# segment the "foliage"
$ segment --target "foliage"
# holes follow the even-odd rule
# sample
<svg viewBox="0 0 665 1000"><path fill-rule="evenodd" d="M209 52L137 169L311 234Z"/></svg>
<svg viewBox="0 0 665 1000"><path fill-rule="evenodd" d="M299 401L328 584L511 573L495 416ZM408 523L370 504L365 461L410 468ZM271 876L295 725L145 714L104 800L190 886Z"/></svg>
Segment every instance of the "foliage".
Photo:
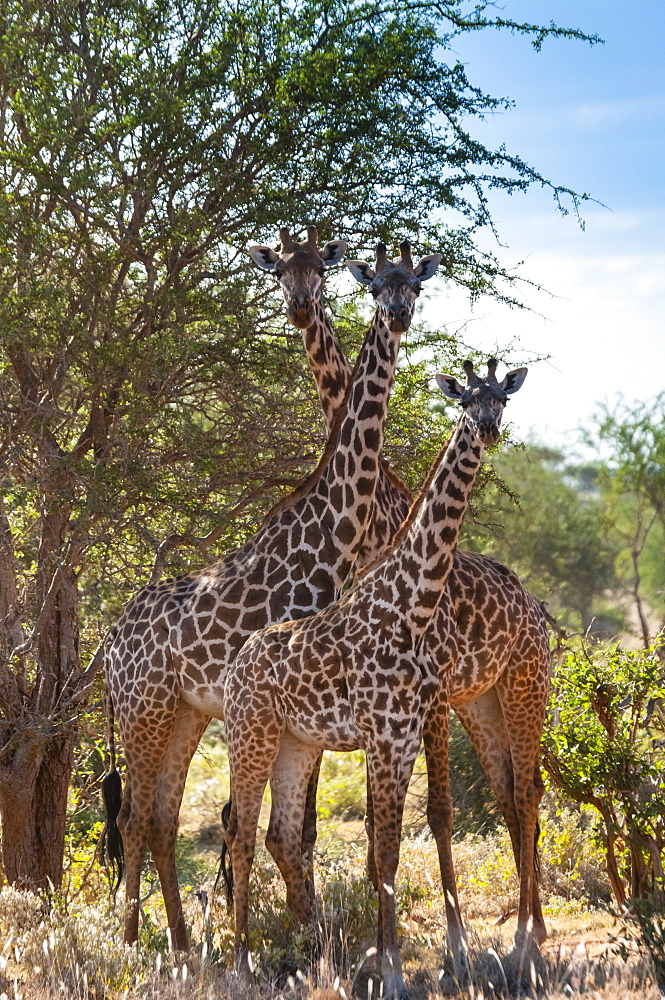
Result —
<svg viewBox="0 0 665 1000"><path fill-rule="evenodd" d="M587 432L587 443L593 443L605 457L599 467L599 483L602 495L605 530L615 536L621 551L617 563L617 571L624 590L633 602L639 622L642 643L647 649L654 631L649 621L649 606L663 614L665 610L665 572L662 555L665 532L665 392L651 400L630 405L621 398L612 410L607 405L598 407L591 429Z"/></svg>
<svg viewBox="0 0 665 1000"><path fill-rule="evenodd" d="M472 744L456 715L452 714L450 721L449 758L451 793L455 814L454 835L458 838L470 835L486 835L494 831L501 822L501 816L498 805L489 781L478 759Z"/></svg>
<svg viewBox="0 0 665 1000"><path fill-rule="evenodd" d="M604 849L607 871L615 898L622 907L630 898L646 899L650 894L662 901L663 883L662 859L665 848L665 793L663 765L663 731L662 700L665 695L664 666L652 650L633 652L618 647L580 645L580 649L569 652L552 681L552 722L545 734L543 761L552 783L575 801L592 806L596 812L595 832Z"/></svg>
<svg viewBox="0 0 665 1000"><path fill-rule="evenodd" d="M335 818L354 819L363 819L365 814L366 784L365 755L363 751L356 751L352 753L325 753L322 762L317 799L317 814L324 819Z"/></svg>
<svg viewBox="0 0 665 1000"><path fill-rule="evenodd" d="M487 526L468 525L466 542L510 565L518 574L529 590L541 599L546 599L553 613L569 628L586 630L599 610L605 613L605 592L615 584L614 565L619 546L608 536L604 528L597 494L577 489L565 464L563 453L535 443L503 451L493 459L496 470L514 494L492 487L485 497ZM609 624L610 634L615 635L621 620L617 613Z"/></svg>

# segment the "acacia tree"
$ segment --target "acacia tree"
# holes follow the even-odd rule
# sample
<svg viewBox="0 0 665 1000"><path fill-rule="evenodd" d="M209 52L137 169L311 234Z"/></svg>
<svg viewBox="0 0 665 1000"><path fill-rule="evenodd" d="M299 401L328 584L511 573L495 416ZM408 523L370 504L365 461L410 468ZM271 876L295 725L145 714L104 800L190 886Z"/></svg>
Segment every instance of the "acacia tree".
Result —
<svg viewBox="0 0 665 1000"><path fill-rule="evenodd" d="M445 60L456 32L500 26L526 33L538 48L546 36L584 37L580 33L487 17L488 4L478 2L467 17L459 0L434 4L409 0L303 0L289 5L250 0L71 0L45 5L35 0L0 0L0 476L0 807L5 873L12 883L41 889L60 882L67 789L78 722L99 662L81 666L81 628L91 649L90 617L106 625L151 552L156 576L177 545L190 545L198 562L240 535L270 491L287 487L311 457L312 396L298 347L275 320L270 289L256 285L242 254L248 242L272 238L277 227L319 221L325 236L343 236L369 247L379 236L415 235L422 249L443 249L448 275L473 291L501 291L503 274L497 260L474 249L473 230L489 223L487 189L524 190L534 183L549 186L561 209L577 208L578 196L549 182L517 156L483 147L468 131L468 121L506 104L473 87L459 62ZM452 229L440 221L442 208L453 209L460 224ZM237 511L250 512L240 528L227 525Z"/></svg>

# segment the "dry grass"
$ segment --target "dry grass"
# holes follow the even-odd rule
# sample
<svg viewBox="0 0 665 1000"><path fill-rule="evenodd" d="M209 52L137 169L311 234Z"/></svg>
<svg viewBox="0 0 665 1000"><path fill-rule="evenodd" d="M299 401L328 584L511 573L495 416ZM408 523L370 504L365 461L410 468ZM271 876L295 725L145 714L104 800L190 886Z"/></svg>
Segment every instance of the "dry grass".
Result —
<svg viewBox="0 0 665 1000"><path fill-rule="evenodd" d="M81 1000L224 998L232 1000L335 1000L379 996L378 984L371 975L376 915L375 901L363 874L363 844L330 838L319 858L319 926L314 932L299 928L284 906L281 881L265 849L258 850L252 889L254 909L250 935L258 984L250 990L238 983L229 971L232 959L232 921L219 899L205 909L195 892L186 893L186 911L195 944L190 956L175 956L168 951L162 903L156 891L145 900L140 948L122 946L118 916L109 904L64 906L64 900L49 908L37 897L4 888L0 893L0 997L52 1000L59 996ZM476 1000L518 995L548 998L585 997L609 1000L654 1000L659 996L648 959L632 937L620 934L607 912L585 909L548 916L550 938L540 958L511 952L512 920L495 927L496 912L515 901L509 884L502 895L491 902L491 887L499 884L500 845L462 843L456 850L471 941L464 975L445 965L443 903L436 879L435 848L430 839L422 836L404 840L398 896L399 922L406 976L415 1000L438 994ZM474 896L472 873L489 872L493 877Z"/></svg>
<svg viewBox="0 0 665 1000"><path fill-rule="evenodd" d="M194 948L188 956L174 956L168 948L163 905L154 870L146 865L140 947L122 946L119 913L108 900L102 878L90 870L90 855L80 852L85 878L70 872L69 885L78 887L49 907L41 899L6 888L0 891L0 998L47 1000L179 1000L216 997L231 1000L345 1000L380 997L380 988L372 973L377 907L365 875L365 840L358 802L365 775L360 757L340 754L324 768L322 799L324 806L317 851L319 925L314 931L300 928L286 909L280 876L265 849L259 848L253 874L251 940L257 984L249 990L232 975L232 921L222 900L211 898L221 835L220 813L228 789L225 748L213 735L205 754L194 759L183 806L179 852L180 879ZM421 829L422 775L416 773L410 797L400 865L397 898L405 975L415 1000L444 995L477 1000L519 995L546 998L582 997L600 1000L657 1000L652 965L634 930L617 927L602 901L608 897L601 859L586 832L584 817L572 812L545 813L542 838L543 894L549 939L540 957L511 952L518 887L507 834L465 839L453 845L461 903L471 942L463 975L445 964L445 922L435 843ZM268 811L267 803L261 818L265 829Z"/></svg>

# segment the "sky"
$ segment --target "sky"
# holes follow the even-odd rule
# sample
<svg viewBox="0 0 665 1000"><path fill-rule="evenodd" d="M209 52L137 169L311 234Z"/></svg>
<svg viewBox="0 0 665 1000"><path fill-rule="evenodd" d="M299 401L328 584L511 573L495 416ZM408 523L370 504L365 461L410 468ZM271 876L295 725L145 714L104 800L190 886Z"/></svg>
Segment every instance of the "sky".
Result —
<svg viewBox="0 0 665 1000"><path fill-rule="evenodd" d="M521 275L545 287L550 294L528 290L521 297L534 312L512 309L484 300L472 309L463 292L449 284L440 284L424 307L424 318L463 330L463 341L487 352L518 337L522 350L551 358L534 366L507 414L520 437L532 436L558 447L574 447L577 426L588 422L599 401L613 406L621 392L627 401L648 400L665 389L665 71L662 42L665 32L665 0L643 0L634 6L622 0L504 0L495 11L510 19L578 28L605 39L603 46L562 39L545 40L541 53L534 52L527 37L485 30L456 39L453 48L466 66L470 81L493 95L513 98L515 107L474 126L474 134L488 145L506 145L552 181L591 195L602 204L583 204L584 230L572 215L558 215L551 194L534 188L524 195L493 195L492 206L502 245L488 237L486 244L508 268L522 262Z"/></svg>

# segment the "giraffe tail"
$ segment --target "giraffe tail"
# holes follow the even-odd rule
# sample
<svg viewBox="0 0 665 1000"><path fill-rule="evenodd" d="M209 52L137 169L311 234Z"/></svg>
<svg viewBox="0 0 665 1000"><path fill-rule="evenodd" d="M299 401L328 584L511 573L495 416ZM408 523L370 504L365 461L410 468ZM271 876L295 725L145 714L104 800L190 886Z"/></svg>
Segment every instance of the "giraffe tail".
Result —
<svg viewBox="0 0 665 1000"><path fill-rule="evenodd" d="M219 865L214 887L214 891L216 891L221 877L223 879L227 905L229 911L233 905L234 878L230 855L227 844L225 839L224 839L219 860ZM225 831L227 831L231 814L232 802L230 798L223 808L221 815L222 825Z"/></svg>
<svg viewBox="0 0 665 1000"><path fill-rule="evenodd" d="M106 815L106 823L100 841L100 861L111 871L111 892L115 896L121 882L124 870L124 849L121 835L116 821L122 804L122 782L116 767L116 760L114 734L114 715L112 699L108 688L106 697L109 726L109 740L110 766L108 774L104 777L101 787Z"/></svg>

